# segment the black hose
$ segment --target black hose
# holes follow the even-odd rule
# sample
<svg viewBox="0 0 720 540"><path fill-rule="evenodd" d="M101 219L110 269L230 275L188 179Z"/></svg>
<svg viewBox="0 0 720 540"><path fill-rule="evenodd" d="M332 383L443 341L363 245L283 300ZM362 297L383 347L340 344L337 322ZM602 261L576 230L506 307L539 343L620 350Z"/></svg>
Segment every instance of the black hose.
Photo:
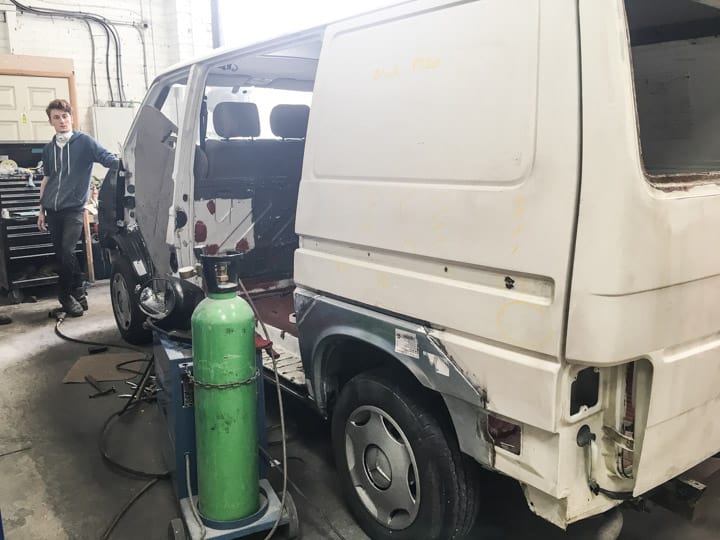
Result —
<svg viewBox="0 0 720 540"><path fill-rule="evenodd" d="M123 507L116 515L103 533L101 540L107 540L110 536L112 532L122 518L132 506L135 503L148 491L159 482L160 478L154 478L144 485Z"/></svg>
<svg viewBox="0 0 720 540"><path fill-rule="evenodd" d="M127 466L111 458L107 450L107 437L110 427L116 419L148 402L154 401L154 398L142 397L154 364L154 356L134 347L125 345L115 345L70 337L60 331L60 327L66 316L58 316L55 327L55 332L60 338L73 343L104 347L108 346L120 348L142 353L145 358L134 360L126 361L119 364L120 368L139 374L141 378L132 395L121 409L113 413L105 420L98 438L98 449L103 461L112 470L132 479L145 479L149 480L122 508L115 516L103 533L102 540L107 540L119 522L133 505L148 491L161 480L170 478L170 470L159 472L149 472ZM146 360L147 364L143 372L127 369L122 366Z"/></svg>
<svg viewBox="0 0 720 540"><path fill-rule="evenodd" d="M106 69L106 75L111 104L115 101L112 86L110 71L109 59L110 49L110 39L109 32L107 26L101 25L105 33L106 39L105 65Z"/></svg>
<svg viewBox="0 0 720 540"><path fill-rule="evenodd" d="M118 462L110 457L107 451L107 435L109 431L109 427L113 424L114 420L124 414L129 410L134 410L139 406L150 400L146 398L142 398L135 401L129 406L110 415L105 422L100 433L98 444L99 451L104 462L113 470L118 473L133 479L165 479L170 477L170 471L154 472L145 471L133 468Z"/></svg>
<svg viewBox="0 0 720 540"><path fill-rule="evenodd" d="M139 362L149 361L148 357L142 359L138 359L125 361L119 363L115 366L118 371L125 371L139 376L143 375L144 372L133 369L125 367L127 365Z"/></svg>
<svg viewBox="0 0 720 540"><path fill-rule="evenodd" d="M95 42L94 37L92 32L92 28L89 21L85 19L85 23L87 27L90 39L91 49L91 72L90 76L91 80L91 87L93 99L93 104L96 105L98 104L97 86L97 80L95 66L96 57L95 56Z"/></svg>
<svg viewBox="0 0 720 540"><path fill-rule="evenodd" d="M140 353L147 358L151 355L140 349L129 345L102 343L104 342L97 342L71 337L61 332L60 327L65 320L65 316L59 316L56 321L55 330L56 335L62 339L72 343L103 347L111 347L118 348Z"/></svg>

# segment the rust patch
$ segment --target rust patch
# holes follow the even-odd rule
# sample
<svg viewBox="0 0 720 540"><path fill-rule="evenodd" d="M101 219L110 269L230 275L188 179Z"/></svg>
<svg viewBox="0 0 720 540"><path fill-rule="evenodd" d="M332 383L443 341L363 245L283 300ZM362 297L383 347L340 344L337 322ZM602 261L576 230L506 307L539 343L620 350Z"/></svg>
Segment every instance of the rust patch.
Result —
<svg viewBox="0 0 720 540"><path fill-rule="evenodd" d="M686 192L700 186L716 183L720 183L720 172L715 171L713 172L704 172L684 174L677 174L657 175L645 174L648 180L654 188L658 189L664 192L682 191Z"/></svg>
<svg viewBox="0 0 720 540"><path fill-rule="evenodd" d="M207 227L203 221L199 220L195 222L194 231L194 237L196 243L202 243L206 241L207 237Z"/></svg>
<svg viewBox="0 0 720 540"><path fill-rule="evenodd" d="M241 253L245 252L249 250L249 244L247 240L248 239L243 238L237 242L235 246L235 250Z"/></svg>
<svg viewBox="0 0 720 540"><path fill-rule="evenodd" d="M208 201L206 206L209 211L211 215L215 215L216 211L216 204L214 199L209 201Z"/></svg>
<svg viewBox="0 0 720 540"><path fill-rule="evenodd" d="M214 255L218 253L220 247L216 244L212 244L206 247L206 253L210 255Z"/></svg>

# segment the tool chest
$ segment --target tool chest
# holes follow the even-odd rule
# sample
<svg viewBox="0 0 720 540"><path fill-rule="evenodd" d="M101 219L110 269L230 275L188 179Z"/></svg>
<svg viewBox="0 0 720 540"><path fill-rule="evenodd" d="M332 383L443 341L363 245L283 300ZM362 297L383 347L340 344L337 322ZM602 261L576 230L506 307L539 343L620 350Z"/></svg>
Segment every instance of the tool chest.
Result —
<svg viewBox="0 0 720 540"><path fill-rule="evenodd" d="M39 210L39 187L42 176L36 177L34 183L30 182L31 175L27 173L15 173L13 174L0 174L0 288L7 292L10 300L15 303L23 302L25 288L51 284L58 282L57 266L49 232L41 232L37 226L37 217ZM81 238L76 247L76 253L79 258L81 268L86 268L84 249L84 238Z"/></svg>

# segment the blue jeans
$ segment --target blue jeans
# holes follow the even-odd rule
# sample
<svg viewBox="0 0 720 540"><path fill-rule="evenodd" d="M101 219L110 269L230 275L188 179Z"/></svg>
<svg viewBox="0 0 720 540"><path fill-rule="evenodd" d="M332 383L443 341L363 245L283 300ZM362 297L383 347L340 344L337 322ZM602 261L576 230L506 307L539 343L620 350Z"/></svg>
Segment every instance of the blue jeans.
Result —
<svg viewBox="0 0 720 540"><path fill-rule="evenodd" d="M52 242L59 265L59 297L70 295L74 290L83 286L85 279L85 275L82 271L77 256L74 252L82 234L84 209L66 209L57 211L46 210L46 222L50 232Z"/></svg>

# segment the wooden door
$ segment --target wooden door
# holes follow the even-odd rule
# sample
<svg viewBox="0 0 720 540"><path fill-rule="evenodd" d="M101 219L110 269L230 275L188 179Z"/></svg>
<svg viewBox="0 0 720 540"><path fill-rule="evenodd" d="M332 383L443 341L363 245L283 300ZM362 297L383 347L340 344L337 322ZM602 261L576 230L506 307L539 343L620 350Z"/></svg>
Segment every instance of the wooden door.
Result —
<svg viewBox="0 0 720 540"><path fill-rule="evenodd" d="M69 93L68 78L10 75L0 75L0 140L7 141L45 141L50 139L54 133L53 127L49 124L45 110L51 100L59 98L69 100Z"/></svg>

